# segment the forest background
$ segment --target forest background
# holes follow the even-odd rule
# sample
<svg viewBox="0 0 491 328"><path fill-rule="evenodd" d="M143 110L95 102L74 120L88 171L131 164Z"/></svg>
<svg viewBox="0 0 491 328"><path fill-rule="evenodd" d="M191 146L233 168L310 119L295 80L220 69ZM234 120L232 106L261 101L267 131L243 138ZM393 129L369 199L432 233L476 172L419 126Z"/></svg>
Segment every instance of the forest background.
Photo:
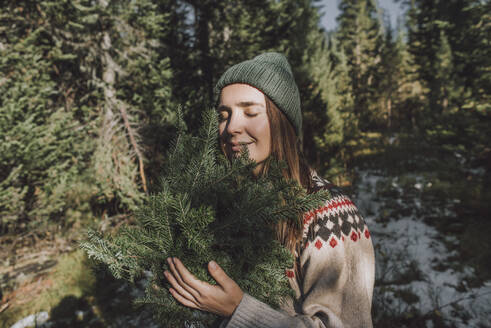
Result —
<svg viewBox="0 0 491 328"><path fill-rule="evenodd" d="M491 195L490 99L491 81L491 2L486 0L402 0L397 3L404 8L404 16L395 27L374 0L340 0L336 29L327 31L319 24L323 3L313 0L252 1L182 0L49 0L45 1L0 1L0 226L1 250L0 320L5 327L28 315L47 310L52 321L81 326L111 326L123 309L130 311L129 301L122 296L119 304L109 306L107 301L116 288L130 288L99 273L89 273L91 265L76 248L88 226L108 232L132 221L132 214L146 194L153 191L175 130L177 108L181 105L189 132L198 131L202 110L213 107L213 86L227 67L265 51L279 51L289 57L301 95L304 121L303 148L310 164L324 176L356 193L361 173L370 171L405 182L398 196L394 183L379 184L371 193L389 200L390 204L376 214L376 221L384 224L405 215L406 210L396 198L417 188L426 207L447 207L451 214L419 212L418 216L442 234L456 237L445 245L454 252L444 265L472 268L472 281L463 281L458 290L486 285L491 277L490 211ZM418 295L406 287L401 291L393 286L410 279L418 279L422 269L409 269L389 279L378 271L374 309L374 326L424 326L427 322L440 327L455 327L457 319L442 312L439 304L431 312L418 308ZM392 309L379 294L388 293L405 301L405 308ZM418 187L419 176L433 181ZM449 305L459 314L459 299ZM468 314L457 317L461 321L470 320ZM378 261L387 257L379 249Z"/></svg>

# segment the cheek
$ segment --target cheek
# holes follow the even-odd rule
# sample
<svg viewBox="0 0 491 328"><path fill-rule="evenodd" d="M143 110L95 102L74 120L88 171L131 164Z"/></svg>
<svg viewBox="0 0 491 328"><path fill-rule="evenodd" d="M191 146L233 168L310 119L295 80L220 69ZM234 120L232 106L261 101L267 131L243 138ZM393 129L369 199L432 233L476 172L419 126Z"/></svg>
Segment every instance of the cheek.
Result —
<svg viewBox="0 0 491 328"><path fill-rule="evenodd" d="M263 120L258 126L258 133L261 137L263 140L263 142L269 144L270 142L271 137L270 132L269 122Z"/></svg>
<svg viewBox="0 0 491 328"><path fill-rule="evenodd" d="M251 132L261 148L269 150L271 141L269 122L264 120L259 120L261 121L255 122L252 126Z"/></svg>

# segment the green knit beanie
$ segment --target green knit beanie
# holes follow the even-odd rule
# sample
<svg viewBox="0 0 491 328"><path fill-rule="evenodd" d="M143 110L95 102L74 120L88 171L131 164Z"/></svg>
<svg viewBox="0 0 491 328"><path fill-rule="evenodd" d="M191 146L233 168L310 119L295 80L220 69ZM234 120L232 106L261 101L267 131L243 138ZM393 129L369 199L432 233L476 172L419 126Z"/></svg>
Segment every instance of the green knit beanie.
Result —
<svg viewBox="0 0 491 328"><path fill-rule="evenodd" d="M223 74L217 83L214 90L216 103L218 103L221 91L225 86L236 83L242 83L250 85L260 90L272 100L275 104L286 116L295 129L297 136L301 136L302 124L302 119L299 90L295 82L291 68L285 56L281 54L273 52L264 53L250 60L246 60L231 67Z"/></svg>

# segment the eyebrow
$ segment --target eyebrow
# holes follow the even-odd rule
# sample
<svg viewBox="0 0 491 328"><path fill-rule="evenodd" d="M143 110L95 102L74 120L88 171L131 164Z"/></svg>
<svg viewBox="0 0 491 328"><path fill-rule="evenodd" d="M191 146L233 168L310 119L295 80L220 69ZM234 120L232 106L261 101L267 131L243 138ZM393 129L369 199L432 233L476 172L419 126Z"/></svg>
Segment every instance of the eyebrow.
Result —
<svg viewBox="0 0 491 328"><path fill-rule="evenodd" d="M265 106L261 103L259 103L251 101L244 101L236 103L236 106L246 108L244 107L258 106L263 107ZM217 109L218 111L230 109L230 107L225 105L220 105Z"/></svg>

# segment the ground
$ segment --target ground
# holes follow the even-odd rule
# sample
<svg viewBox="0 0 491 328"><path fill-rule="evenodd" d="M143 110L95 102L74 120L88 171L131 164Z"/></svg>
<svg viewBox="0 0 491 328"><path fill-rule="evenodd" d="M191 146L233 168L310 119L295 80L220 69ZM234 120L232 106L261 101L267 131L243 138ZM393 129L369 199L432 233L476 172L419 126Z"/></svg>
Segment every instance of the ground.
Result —
<svg viewBox="0 0 491 328"><path fill-rule="evenodd" d="M485 204L487 195L479 188L486 176L486 170L477 163L454 151L445 151L426 145L423 140L395 136L389 139L390 145L383 146L383 151L360 156L357 162L353 187L353 198L364 215L371 232L376 253L376 285L374 293L374 327L489 327L488 320L491 316L491 271L489 267L490 243L489 213Z"/></svg>
<svg viewBox="0 0 491 328"><path fill-rule="evenodd" d="M490 327L488 320L491 316L491 249L489 217L489 191L485 187L489 174L481 163L471 158L464 152L437 149L413 137L399 135L388 137L376 136L353 161L350 192L369 226L375 247L377 264L373 308L374 327L466 327L475 328ZM0 273L1 279L0 327L20 328L34 326L36 318L45 327L158 327L145 309L134 309L130 301L141 295L145 279L139 281L136 288L115 280L96 267L79 249L75 240L46 235L42 240L34 240L34 235L2 237Z"/></svg>

